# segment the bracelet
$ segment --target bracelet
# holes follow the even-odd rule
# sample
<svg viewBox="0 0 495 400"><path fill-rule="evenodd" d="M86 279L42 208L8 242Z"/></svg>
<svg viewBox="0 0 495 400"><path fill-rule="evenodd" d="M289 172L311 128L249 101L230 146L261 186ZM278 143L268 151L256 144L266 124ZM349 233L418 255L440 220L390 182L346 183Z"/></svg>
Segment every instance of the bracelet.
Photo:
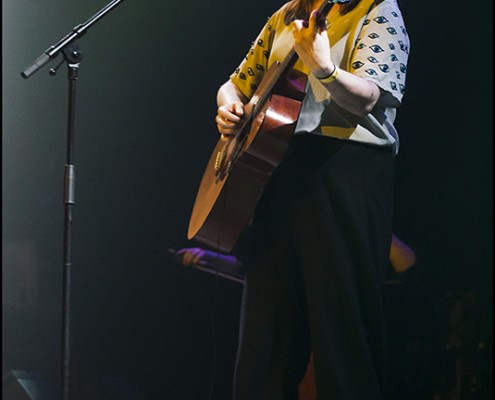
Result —
<svg viewBox="0 0 495 400"><path fill-rule="evenodd" d="M329 83L335 81L338 77L340 73L338 68L334 63L334 69L331 74L326 77L322 78L318 78L318 80L322 83Z"/></svg>

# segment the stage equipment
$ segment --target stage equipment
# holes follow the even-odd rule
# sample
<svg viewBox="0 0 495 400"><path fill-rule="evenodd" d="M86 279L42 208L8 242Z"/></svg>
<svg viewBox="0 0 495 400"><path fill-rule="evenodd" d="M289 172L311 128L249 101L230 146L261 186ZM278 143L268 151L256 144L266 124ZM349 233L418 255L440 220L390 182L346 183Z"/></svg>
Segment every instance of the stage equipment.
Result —
<svg viewBox="0 0 495 400"><path fill-rule="evenodd" d="M89 28L124 0L113 0L84 23L76 26L66 35L55 44L51 46L26 68L21 74L24 79L28 78L61 53L64 59L55 67L49 70L50 75L56 75L56 71L65 61L68 66L69 96L67 142L67 159L64 172L64 225L63 248L63 285L62 316L62 400L69 400L70 376L70 300L72 253L72 209L75 202L75 177L74 154L74 129L75 115L76 85L78 78L78 71L82 58L82 52L75 41L86 33Z"/></svg>

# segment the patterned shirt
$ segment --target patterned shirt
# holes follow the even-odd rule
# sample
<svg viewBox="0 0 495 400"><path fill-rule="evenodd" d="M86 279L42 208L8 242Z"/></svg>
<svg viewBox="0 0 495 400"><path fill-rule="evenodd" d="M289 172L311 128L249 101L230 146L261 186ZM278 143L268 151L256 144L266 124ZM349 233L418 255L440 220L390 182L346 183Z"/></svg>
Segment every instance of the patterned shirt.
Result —
<svg viewBox="0 0 495 400"><path fill-rule="evenodd" d="M362 0L354 9L344 15L332 11L327 19L332 61L342 69L368 80L375 82L380 88L381 96L374 110L365 117L360 117L346 111L333 102L328 91L309 71L299 59L293 68L308 74L308 82L295 134L308 133L319 134L344 139L389 146L393 146L394 155L398 153L399 141L397 131L393 125L396 109L401 103L404 94L409 46L409 40L400 10L396 0L384 0L377 5L373 0ZM251 98L269 67L276 61L283 61L293 46L292 26L285 26L284 19L287 4L272 15L252 45L247 55L230 78L247 98Z"/></svg>

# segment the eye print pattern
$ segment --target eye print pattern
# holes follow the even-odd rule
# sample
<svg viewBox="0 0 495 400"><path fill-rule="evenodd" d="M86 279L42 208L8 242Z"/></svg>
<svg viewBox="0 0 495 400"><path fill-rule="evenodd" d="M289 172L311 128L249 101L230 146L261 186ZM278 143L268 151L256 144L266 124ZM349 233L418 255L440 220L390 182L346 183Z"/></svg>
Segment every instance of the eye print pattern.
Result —
<svg viewBox="0 0 495 400"><path fill-rule="evenodd" d="M367 76L372 77L389 86L389 90L397 95L403 95L405 88L404 83L407 70L407 58L409 53L407 33L399 13L392 10L363 21L364 36L357 38L355 42L356 50L356 55L351 64L351 69ZM252 43L250 49L245 58L251 62L242 69L238 68L234 71L240 79L247 82L252 90L256 90L257 86L254 82L259 75L265 72L265 61L269 59L270 53L267 44L268 37L264 36ZM268 32L275 33L272 25L268 24L266 28ZM262 55L263 59L255 60L257 54Z"/></svg>
<svg viewBox="0 0 495 400"><path fill-rule="evenodd" d="M409 53L407 33L402 21L398 12L392 10L372 18L365 19L363 23L364 35L356 40L356 45L357 55L352 62L351 67L354 71L363 71L362 74L379 79L388 85L390 92L403 95L405 88L404 84L405 80L407 57Z"/></svg>

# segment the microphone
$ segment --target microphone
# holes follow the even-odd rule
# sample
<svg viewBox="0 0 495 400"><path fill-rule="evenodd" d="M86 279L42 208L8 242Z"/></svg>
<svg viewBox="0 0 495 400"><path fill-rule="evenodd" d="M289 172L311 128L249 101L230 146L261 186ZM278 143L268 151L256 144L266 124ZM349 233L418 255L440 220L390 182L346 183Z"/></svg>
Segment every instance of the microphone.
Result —
<svg viewBox="0 0 495 400"><path fill-rule="evenodd" d="M21 71L21 76L25 79L29 78L29 77L42 67L51 60L50 56L47 55L49 54L44 53L40 56L33 62L27 67L25 69L22 73Z"/></svg>

